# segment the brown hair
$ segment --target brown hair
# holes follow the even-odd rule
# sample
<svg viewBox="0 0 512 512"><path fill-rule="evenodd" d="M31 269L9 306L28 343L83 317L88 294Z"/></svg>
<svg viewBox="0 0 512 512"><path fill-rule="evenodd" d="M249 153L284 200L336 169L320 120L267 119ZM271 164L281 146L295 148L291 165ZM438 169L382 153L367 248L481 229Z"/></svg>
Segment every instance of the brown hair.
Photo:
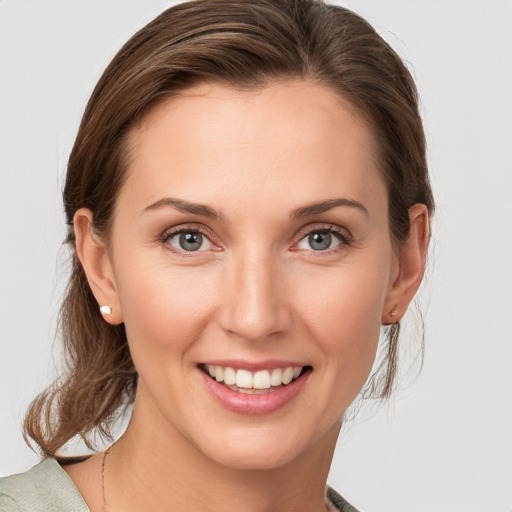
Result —
<svg viewBox="0 0 512 512"><path fill-rule="evenodd" d="M327 85L356 107L372 128L378 147L380 168L388 184L390 235L398 247L410 232L408 210L414 203L424 203L431 214L434 206L427 172L425 142L414 81L400 58L366 21L347 9L313 0L196 0L169 8L132 37L116 55L101 77L88 103L70 156L63 197L70 234L69 241L73 243L72 222L76 210L84 206L92 210L95 231L107 241L117 195L122 187L127 163L127 135L149 110L164 100L199 82L223 82L242 89L261 87L273 80L300 78ZM60 325L68 369L63 378L35 399L25 419L26 438L31 437L46 454L52 454L78 434L91 446L89 435L95 431L108 434L113 417L122 405L133 402L137 383L137 374L132 362L123 325L112 326L103 321L77 256L73 252L71 274L60 314ZM396 371L399 323L388 327L386 355L378 371L369 382L373 396L387 397L391 392Z"/></svg>

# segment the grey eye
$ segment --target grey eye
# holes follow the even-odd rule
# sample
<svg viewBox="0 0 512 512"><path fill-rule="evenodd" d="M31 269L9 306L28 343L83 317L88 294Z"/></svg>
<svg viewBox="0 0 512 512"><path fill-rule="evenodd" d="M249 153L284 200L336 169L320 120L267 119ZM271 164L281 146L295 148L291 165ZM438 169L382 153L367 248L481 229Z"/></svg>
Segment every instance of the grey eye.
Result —
<svg viewBox="0 0 512 512"><path fill-rule="evenodd" d="M335 231L332 229L320 229L310 232L301 239L297 245L297 248L303 250L320 252L335 249L344 245L348 245L348 241L344 238L342 234Z"/></svg>
<svg viewBox="0 0 512 512"><path fill-rule="evenodd" d="M328 249L331 247L332 240L332 236L330 233L322 232L315 232L308 235L308 242L311 248L316 251L320 251Z"/></svg>
<svg viewBox="0 0 512 512"><path fill-rule="evenodd" d="M212 244L208 238L198 231L179 231L167 239L167 243L168 243L177 250L181 252L200 252L212 249Z"/></svg>
<svg viewBox="0 0 512 512"><path fill-rule="evenodd" d="M201 233L197 232L190 232L186 233L181 233L179 236L179 244L182 249L186 251L196 251L200 249L203 242L203 237Z"/></svg>

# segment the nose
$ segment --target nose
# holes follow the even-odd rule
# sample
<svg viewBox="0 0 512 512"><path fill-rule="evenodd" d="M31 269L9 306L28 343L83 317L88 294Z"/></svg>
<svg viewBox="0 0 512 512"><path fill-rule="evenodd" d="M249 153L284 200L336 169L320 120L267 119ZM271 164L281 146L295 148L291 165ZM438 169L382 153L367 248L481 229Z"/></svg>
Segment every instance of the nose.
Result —
<svg viewBox="0 0 512 512"><path fill-rule="evenodd" d="M220 322L223 329L248 341L259 342L283 333L290 328L292 317L289 305L286 282L282 265L269 254L262 251L253 251L252 255L247 253L234 256L226 270L222 305L220 313Z"/></svg>

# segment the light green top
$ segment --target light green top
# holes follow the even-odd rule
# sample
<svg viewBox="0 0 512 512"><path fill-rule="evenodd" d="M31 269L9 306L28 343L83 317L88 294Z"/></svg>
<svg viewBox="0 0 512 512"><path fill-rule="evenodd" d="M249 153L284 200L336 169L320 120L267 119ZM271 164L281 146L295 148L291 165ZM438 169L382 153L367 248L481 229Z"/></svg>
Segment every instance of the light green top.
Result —
<svg viewBox="0 0 512 512"><path fill-rule="evenodd" d="M25 473L14 475L0 479L0 512L90 512L89 508L73 482L55 459L50 458L41 462ZM326 493L326 497L330 510L343 512L359 512L335 491L328 487Z"/></svg>
<svg viewBox="0 0 512 512"><path fill-rule="evenodd" d="M48 458L24 473L14 475L0 479L0 512L90 512L89 508L73 482L55 459Z"/></svg>

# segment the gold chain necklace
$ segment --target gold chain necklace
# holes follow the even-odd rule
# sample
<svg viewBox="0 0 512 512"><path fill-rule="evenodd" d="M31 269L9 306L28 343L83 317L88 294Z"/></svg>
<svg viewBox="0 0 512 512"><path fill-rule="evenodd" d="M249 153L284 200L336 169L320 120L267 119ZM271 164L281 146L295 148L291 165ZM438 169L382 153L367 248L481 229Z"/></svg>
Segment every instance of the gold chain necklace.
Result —
<svg viewBox="0 0 512 512"><path fill-rule="evenodd" d="M105 450L103 457L101 466L102 484L103 509L103 512L108 512L105 489L105 466L106 460L112 446Z"/></svg>

